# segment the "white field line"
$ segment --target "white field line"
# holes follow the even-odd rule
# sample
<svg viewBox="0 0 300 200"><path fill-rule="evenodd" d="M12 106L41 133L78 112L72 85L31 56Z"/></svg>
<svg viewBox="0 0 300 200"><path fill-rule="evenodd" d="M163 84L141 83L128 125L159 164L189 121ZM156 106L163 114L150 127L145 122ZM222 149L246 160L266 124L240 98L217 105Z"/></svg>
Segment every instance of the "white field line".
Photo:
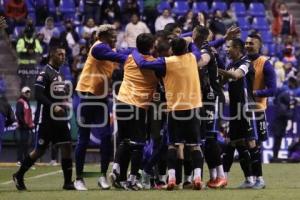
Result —
<svg viewBox="0 0 300 200"><path fill-rule="evenodd" d="M54 175L60 173L62 173L62 170L58 170L58 171L51 172L42 174L35 176L24 179L26 180L37 179L42 178L48 176ZM0 183L2 185L7 185L13 183L12 179L11 181L4 182Z"/></svg>

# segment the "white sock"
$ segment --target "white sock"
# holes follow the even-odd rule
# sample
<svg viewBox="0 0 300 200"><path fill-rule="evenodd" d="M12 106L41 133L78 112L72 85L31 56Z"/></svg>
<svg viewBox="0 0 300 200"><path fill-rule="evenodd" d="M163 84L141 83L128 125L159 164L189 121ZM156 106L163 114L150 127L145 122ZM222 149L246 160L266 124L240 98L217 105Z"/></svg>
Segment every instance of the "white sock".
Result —
<svg viewBox="0 0 300 200"><path fill-rule="evenodd" d="M230 172L224 172L225 178L228 179L229 173Z"/></svg>
<svg viewBox="0 0 300 200"><path fill-rule="evenodd" d="M258 176L260 177L256 177L256 182L258 180L263 182L264 181L263 176Z"/></svg>
<svg viewBox="0 0 300 200"><path fill-rule="evenodd" d="M220 165L216 167L217 175L217 177L221 178L225 178L225 173L224 172L223 165Z"/></svg>
<svg viewBox="0 0 300 200"><path fill-rule="evenodd" d="M159 181L164 182L166 182L166 175L160 175L158 176L159 180Z"/></svg>
<svg viewBox="0 0 300 200"><path fill-rule="evenodd" d="M209 169L210 179L211 180L215 180L217 177L217 169L215 168L211 168L213 169Z"/></svg>
<svg viewBox="0 0 300 200"><path fill-rule="evenodd" d="M112 167L112 170L116 170L117 173L120 174L120 165L118 163L114 163Z"/></svg>
<svg viewBox="0 0 300 200"><path fill-rule="evenodd" d="M196 177L201 177L201 168L195 168L194 171L194 181Z"/></svg>
<svg viewBox="0 0 300 200"><path fill-rule="evenodd" d="M169 179L172 178L176 179L174 178L176 178L175 173L175 169L169 169L168 172Z"/></svg>
<svg viewBox="0 0 300 200"><path fill-rule="evenodd" d="M249 182L253 183L253 177L251 176L247 177L246 176L246 180Z"/></svg>

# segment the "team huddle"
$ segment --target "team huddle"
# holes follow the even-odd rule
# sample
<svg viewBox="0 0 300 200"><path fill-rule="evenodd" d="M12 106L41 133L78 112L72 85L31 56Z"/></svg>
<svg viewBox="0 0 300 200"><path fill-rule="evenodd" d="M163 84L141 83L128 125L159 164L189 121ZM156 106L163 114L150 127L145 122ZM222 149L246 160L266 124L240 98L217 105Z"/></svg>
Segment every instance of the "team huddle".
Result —
<svg viewBox="0 0 300 200"><path fill-rule="evenodd" d="M91 131L102 131L100 148L101 160L101 169L98 184L101 189L110 189L111 185L116 188L125 190L160 189L175 190L178 186L199 190L206 186L210 188L225 188L228 183L228 175L234 159L235 150L237 150L241 167L245 179L238 188L265 189L262 171L261 144L268 137L265 113L267 106L267 98L274 95L276 88L276 77L273 67L266 57L259 55L262 42L260 35L254 33L249 35L244 43L239 37L239 28L230 27L223 38L212 41L213 35L207 27L196 26L191 33L182 34L179 26L175 23L169 23L163 31L157 32L155 36L149 33L140 34L136 40L136 49L115 50L116 34L114 26L106 24L99 26L97 34L98 39L91 48L75 89L79 100L76 115L78 126L78 139L75 151L76 181L72 182L72 148L67 116L68 108L66 101L70 90L64 82L59 70L65 59L65 50L59 46L51 49L49 55L50 59L44 70L38 75L35 86L39 112L38 138L36 148L23 161L18 171L12 176L18 190L26 190L24 175L28 170L44 153L50 141L61 147L61 162L64 178L63 190L88 190L84 180L84 167L86 151L89 143ZM122 82L119 87L113 87L115 96L115 116L118 128L117 147L111 172L108 174L109 165L112 154L112 144L110 131L109 112L103 105L108 105L109 90L116 81ZM226 102L223 87L227 87L229 98L229 131L225 136L227 145L221 145L219 140L223 118L222 111ZM225 44L227 58L231 61L227 66L220 60L217 49ZM203 175L204 159L209 169L209 180L204 184ZM124 71L122 75L116 72Z"/></svg>

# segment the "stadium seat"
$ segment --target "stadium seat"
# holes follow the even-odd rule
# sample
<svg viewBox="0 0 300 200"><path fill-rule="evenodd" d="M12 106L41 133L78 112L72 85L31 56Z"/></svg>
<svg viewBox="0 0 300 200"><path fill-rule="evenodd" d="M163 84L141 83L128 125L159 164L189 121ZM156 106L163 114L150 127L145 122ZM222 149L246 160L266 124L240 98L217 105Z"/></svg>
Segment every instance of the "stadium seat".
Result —
<svg viewBox="0 0 300 200"><path fill-rule="evenodd" d="M232 3L231 4L231 9L236 15L236 16L240 17L242 16L246 16L246 8L244 3L240 2L234 2Z"/></svg>
<svg viewBox="0 0 300 200"><path fill-rule="evenodd" d="M242 31L241 34L241 38L244 42L245 41L248 35L248 31Z"/></svg>
<svg viewBox="0 0 300 200"><path fill-rule="evenodd" d="M268 43L263 45L266 45L268 47L269 55L276 55L277 53L276 45L271 43L272 44Z"/></svg>
<svg viewBox="0 0 300 200"><path fill-rule="evenodd" d="M255 17L265 17L266 13L266 11L264 5L261 3L250 3L249 10L249 14Z"/></svg>
<svg viewBox="0 0 300 200"><path fill-rule="evenodd" d="M241 17L237 18L237 21L238 25L242 30L247 31L250 29L250 25L248 21L245 17Z"/></svg>
<svg viewBox="0 0 300 200"><path fill-rule="evenodd" d="M72 0L62 0L60 4L60 8L62 13L68 13L75 12L75 8L74 1Z"/></svg>
<svg viewBox="0 0 300 200"><path fill-rule="evenodd" d="M221 10L222 12L227 11L227 4L225 2L221 2L215 1L212 3L211 10L211 12L214 12L216 10Z"/></svg>
<svg viewBox="0 0 300 200"><path fill-rule="evenodd" d="M170 4L168 2L164 1L163 1L157 5L157 11L160 13L164 12L162 11L166 9L171 9Z"/></svg>
<svg viewBox="0 0 300 200"><path fill-rule="evenodd" d="M255 17L254 19L253 17L252 28L260 31L265 30L269 30L269 25L266 18L264 17Z"/></svg>
<svg viewBox="0 0 300 200"><path fill-rule="evenodd" d="M273 42L273 38L271 32L269 31L261 31L261 35L263 43L272 43Z"/></svg>
<svg viewBox="0 0 300 200"><path fill-rule="evenodd" d="M201 12L205 12L207 13L209 9L208 6L207 2L195 2L193 5L193 12L196 13Z"/></svg>
<svg viewBox="0 0 300 200"><path fill-rule="evenodd" d="M189 9L188 3L184 1L177 1L174 3L174 7L172 11L177 15L183 15L187 13Z"/></svg>
<svg viewBox="0 0 300 200"><path fill-rule="evenodd" d="M23 26L16 26L14 29L13 37L16 38L20 37L23 33L24 28L26 27Z"/></svg>
<svg viewBox="0 0 300 200"><path fill-rule="evenodd" d="M27 6L28 12L35 12L35 10L32 0L26 0L26 2L25 2Z"/></svg>
<svg viewBox="0 0 300 200"><path fill-rule="evenodd" d="M142 0L141 0L137 1L137 2L139 6L140 11L139 9L140 13L143 13L144 11L144 1Z"/></svg>

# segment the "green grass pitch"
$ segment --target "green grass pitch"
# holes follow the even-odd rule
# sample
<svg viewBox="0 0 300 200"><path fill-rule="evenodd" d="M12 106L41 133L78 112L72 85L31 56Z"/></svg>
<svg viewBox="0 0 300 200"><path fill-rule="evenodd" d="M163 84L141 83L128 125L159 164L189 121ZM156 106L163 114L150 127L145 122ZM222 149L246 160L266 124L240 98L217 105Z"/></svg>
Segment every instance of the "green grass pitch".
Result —
<svg viewBox="0 0 300 200"><path fill-rule="evenodd" d="M144 200L148 199L173 200L177 199L184 200L188 199L207 200L296 200L300 199L300 168L299 164L272 164L264 165L264 175L267 186L265 190L241 190L235 189L243 180L241 171L238 164L235 163L230 174L229 184L226 189L218 190L206 189L199 191L187 190L165 191L161 190L141 191L121 191L112 189L108 191L100 191L97 185L97 173L99 170L99 165L89 164L85 168L89 177L85 178L89 191L85 192L71 191L64 191L61 189L62 183L62 174L59 167L41 166L37 166L35 170L30 170L26 177L26 185L29 191L20 192L16 190L11 180L11 175L18 167L0 167L0 200L60 200L87 200L91 199L100 200L120 199L129 200ZM207 181L207 169L205 172L205 181Z"/></svg>

